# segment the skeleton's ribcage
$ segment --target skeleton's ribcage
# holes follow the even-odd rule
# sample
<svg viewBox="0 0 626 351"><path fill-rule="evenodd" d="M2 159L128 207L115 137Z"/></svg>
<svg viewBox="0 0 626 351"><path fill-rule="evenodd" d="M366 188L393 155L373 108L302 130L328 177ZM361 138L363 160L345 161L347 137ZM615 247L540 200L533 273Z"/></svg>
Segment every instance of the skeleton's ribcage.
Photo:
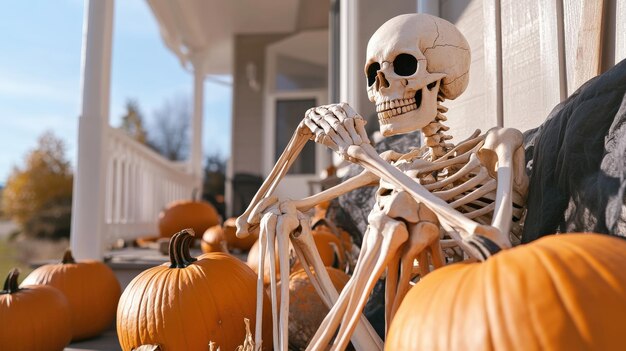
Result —
<svg viewBox="0 0 626 351"><path fill-rule="evenodd" d="M492 217L494 212L497 188L497 181L478 160L475 154L471 154L467 163L452 164L444 167L430 166L437 164L421 160L417 162L413 161L399 166L408 175L434 194L448 203L454 208L465 216L481 224L491 225ZM391 184L381 180L377 195L376 208L384 208L385 213L389 213L394 217L398 217L397 213L407 213L409 208L419 209L421 204L409 203L414 199L406 200L407 194L394 188ZM514 246L520 242L521 227L524 211L524 198L513 188L513 211L512 211L510 240ZM416 217L408 218L401 218L405 221L414 221ZM414 169L424 169L427 171L418 171Z"/></svg>

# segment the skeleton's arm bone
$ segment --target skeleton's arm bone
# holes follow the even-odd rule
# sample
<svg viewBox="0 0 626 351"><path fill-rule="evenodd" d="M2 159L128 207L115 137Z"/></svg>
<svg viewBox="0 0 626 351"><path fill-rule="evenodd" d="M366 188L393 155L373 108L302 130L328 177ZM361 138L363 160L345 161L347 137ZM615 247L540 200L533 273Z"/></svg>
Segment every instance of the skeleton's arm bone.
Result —
<svg viewBox="0 0 626 351"><path fill-rule="evenodd" d="M497 178L497 188L496 193L495 208L492 220L492 226L498 228L504 233L510 232L513 204L513 184L516 179L520 184L524 182L525 173L519 174L521 168L523 173L523 165L515 164L520 162L520 157L515 157L523 145L523 136L521 132L515 129L509 128L498 129L494 128L487 133L484 146L479 150L478 155L482 162L490 173L494 171Z"/></svg>
<svg viewBox="0 0 626 351"><path fill-rule="evenodd" d="M362 172L358 175L351 178L338 185L334 186L319 193L300 200L293 200L292 202L299 211L303 212L307 211L316 205L323 202L334 199L346 193L359 188L370 185L380 179L375 175L367 170Z"/></svg>
<svg viewBox="0 0 626 351"><path fill-rule="evenodd" d="M248 219L260 201L271 196L277 185L284 176L302 150L306 143L312 135L306 128L298 128L294 133L288 144L271 171L254 197L246 210L242 215L238 217L236 221L237 231L236 235L239 237L246 237L252 229L249 224Z"/></svg>

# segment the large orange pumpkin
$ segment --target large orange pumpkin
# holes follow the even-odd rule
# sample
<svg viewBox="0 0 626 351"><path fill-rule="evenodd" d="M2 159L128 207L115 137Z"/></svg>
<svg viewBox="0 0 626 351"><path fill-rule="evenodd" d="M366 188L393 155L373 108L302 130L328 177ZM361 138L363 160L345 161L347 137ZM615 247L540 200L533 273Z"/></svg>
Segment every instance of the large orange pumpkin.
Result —
<svg viewBox="0 0 626 351"><path fill-rule="evenodd" d="M545 237L532 243L501 252L481 263L455 264L438 269L425 277L409 291L392 322L386 341L386 350L569 350L621 350L625 349L624 330L626 323L626 240L595 234L568 234Z"/></svg>
<svg viewBox="0 0 626 351"><path fill-rule="evenodd" d="M23 281L22 285L32 285L37 284L50 285L60 290L66 297L70 307L72 320L72 340L78 340L96 336L108 328L114 321L117 305L121 291L120 285L112 270L105 264L99 261L87 260L76 262L72 256L71 251L67 250L61 263L44 265L36 269Z"/></svg>
<svg viewBox="0 0 626 351"><path fill-rule="evenodd" d="M299 350L304 350L328 313L329 309L324 303L311 283L309 278L305 271L303 269L293 272L289 277L289 345L290 349ZM350 277L345 273L337 269L330 267L326 267L327 271L334 286L340 292L347 283ZM280 300L280 287L278 290Z"/></svg>
<svg viewBox="0 0 626 351"><path fill-rule="evenodd" d="M0 294L0 350L13 351L61 350L70 342L72 335L71 329L70 310L67 300L61 292L53 287L40 285L26 286L19 288L17 282L19 273L17 269L13 269L9 274L5 282L4 287Z"/></svg>
<svg viewBox="0 0 626 351"><path fill-rule="evenodd" d="M251 320L253 331L256 311L256 275L242 262L233 256L222 253L203 254L196 259L189 255L189 246L193 238L192 231L185 230L173 236L170 242L170 263L148 269L132 280L123 293L118 307L117 318L117 331L120 344L125 351L129 351L142 345L160 345L163 350L207 350L210 341L214 342L223 350L233 350L244 341L246 334L244 318ZM264 328L263 340L263 349L268 350L272 348L271 328ZM269 308L264 308L264 325L271 326L271 313ZM270 300L265 296L266 303Z"/></svg>
<svg viewBox="0 0 626 351"><path fill-rule="evenodd" d="M209 228L220 223L220 218L216 209L209 203L205 201L182 200L170 203L159 215L158 222L159 235L162 237L170 237L174 234L186 228L192 228L195 233L203 233Z"/></svg>

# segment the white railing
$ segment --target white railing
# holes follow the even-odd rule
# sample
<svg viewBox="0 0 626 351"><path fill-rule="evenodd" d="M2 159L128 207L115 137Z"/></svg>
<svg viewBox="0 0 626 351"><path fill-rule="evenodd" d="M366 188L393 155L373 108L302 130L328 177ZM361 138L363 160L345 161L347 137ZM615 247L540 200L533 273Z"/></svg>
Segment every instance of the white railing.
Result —
<svg viewBox="0 0 626 351"><path fill-rule="evenodd" d="M171 201L191 198L193 190L200 186L200 180L189 173L187 163L169 161L157 153L126 135L123 131L109 127L107 133L108 138L107 143L108 150L105 207L104 243L107 248L120 239L126 240L142 236L158 235L157 224L159 212Z"/></svg>

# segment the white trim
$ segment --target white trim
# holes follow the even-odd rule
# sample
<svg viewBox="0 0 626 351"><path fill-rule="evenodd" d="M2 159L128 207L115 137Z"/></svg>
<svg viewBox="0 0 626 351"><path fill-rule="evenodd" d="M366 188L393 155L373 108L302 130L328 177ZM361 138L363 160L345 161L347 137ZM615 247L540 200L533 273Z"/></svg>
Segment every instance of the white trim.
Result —
<svg viewBox="0 0 626 351"><path fill-rule="evenodd" d="M276 101L281 100L314 99L316 100L315 106L323 105L327 103L327 90L321 89L317 90L306 90L286 92L267 93L265 97L264 130L264 151L263 170L265 175L269 174L274 164L276 163L274 157L276 153L275 143L276 137L275 132L276 108L275 110ZM312 180L317 178L317 174L326 168L327 157L324 157L326 148L318 144L316 147L316 174L308 176ZM288 176L293 178L293 175Z"/></svg>
<svg viewBox="0 0 626 351"><path fill-rule="evenodd" d="M191 127L191 150L189 160L189 172L198 178L200 184L196 184L201 187L202 171L202 156L203 158L202 141L203 115L204 101L204 75L201 70L194 66L193 92L193 111Z"/></svg>
<svg viewBox="0 0 626 351"><path fill-rule="evenodd" d="M362 87L359 83L361 76L356 77L356 71L353 66L355 62L360 62L356 59L358 50L358 33L357 29L358 15L358 1L340 1L340 71L339 94L339 98L341 102L346 102L354 106L356 99L357 89Z"/></svg>
<svg viewBox="0 0 626 351"><path fill-rule="evenodd" d="M275 86L275 79L277 70L276 63L277 65L278 46L281 42L268 46L266 53L266 65L264 87L263 138L263 155L262 166L264 175L268 175L275 163L274 157L276 153L275 146L275 127L276 113L275 109L276 101L280 99L303 99L312 98L316 100L316 105L322 105L327 103L328 95L328 89L306 89L295 91L276 91ZM328 165L328 159L326 149L323 145L316 144L316 159L315 174L307 175L286 175L284 179L284 183L302 183L305 187L308 181L317 180L321 171Z"/></svg>
<svg viewBox="0 0 626 351"><path fill-rule="evenodd" d="M86 0L85 5L85 15L83 33L81 86L82 90L82 103L79 124L76 173L73 186L72 221L70 240L70 245L75 257L81 259L102 259L104 251L104 236L105 196L107 165L106 153L107 147L106 129L108 128L110 96L111 56L114 4L114 0Z"/></svg>

